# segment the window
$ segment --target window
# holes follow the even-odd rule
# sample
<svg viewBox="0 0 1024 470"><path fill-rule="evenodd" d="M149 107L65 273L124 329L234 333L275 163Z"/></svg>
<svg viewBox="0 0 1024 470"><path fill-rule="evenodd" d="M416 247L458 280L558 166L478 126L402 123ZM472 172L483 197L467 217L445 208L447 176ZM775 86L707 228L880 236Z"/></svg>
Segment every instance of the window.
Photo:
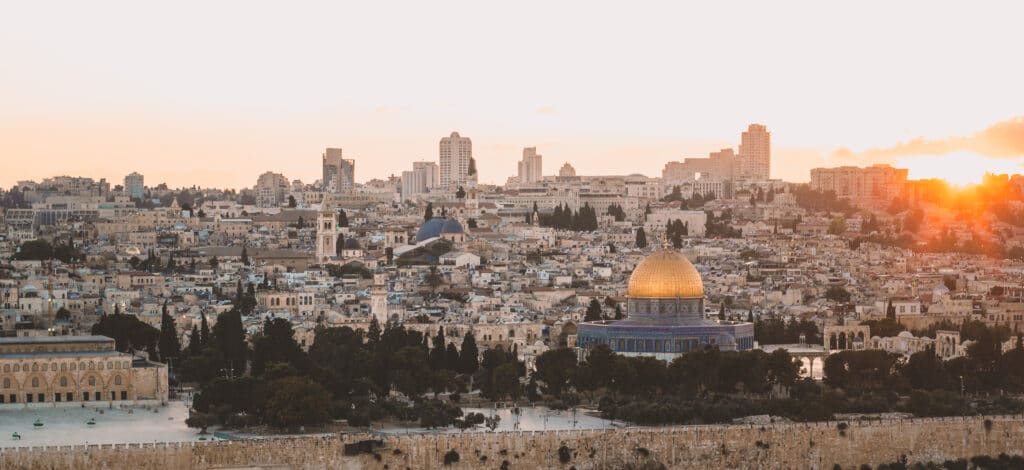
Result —
<svg viewBox="0 0 1024 470"><path fill-rule="evenodd" d="M12 403L17 403L17 395L13 394L10 394L9 397L9 402Z"/></svg>
<svg viewBox="0 0 1024 470"><path fill-rule="evenodd" d="M73 393L71 392L67 392L66 395L66 401L73 401Z"/></svg>
<svg viewBox="0 0 1024 470"><path fill-rule="evenodd" d="M83 397L83 401L89 401L89 394L88 392L84 392L82 393Z"/></svg>
<svg viewBox="0 0 1024 470"><path fill-rule="evenodd" d="M67 378L62 376L59 381L61 387L67 387L68 383Z"/></svg>
<svg viewBox="0 0 1024 470"><path fill-rule="evenodd" d="M96 379L93 375L88 378L88 382L89 386L95 386L96 384Z"/></svg>
<svg viewBox="0 0 1024 470"><path fill-rule="evenodd" d="M39 393L37 394L38 400L40 403L45 402L45 396L43 393Z"/></svg>
<svg viewBox="0 0 1024 470"><path fill-rule="evenodd" d="M31 383L33 388L39 387L39 378L37 377L33 377Z"/></svg>
<svg viewBox="0 0 1024 470"><path fill-rule="evenodd" d="M94 394L95 400L98 401L102 399L101 396L101 392L97 391Z"/></svg>
<svg viewBox="0 0 1024 470"><path fill-rule="evenodd" d="M127 391L121 391L121 400L127 400Z"/></svg>
<svg viewBox="0 0 1024 470"><path fill-rule="evenodd" d="M116 376L115 375L114 384L117 385L122 385L122 379L120 375Z"/></svg>
<svg viewBox="0 0 1024 470"><path fill-rule="evenodd" d="M29 393L30 394L26 394L26 402L31 403L33 402L33 395Z"/></svg>
<svg viewBox="0 0 1024 470"><path fill-rule="evenodd" d="M5 378L3 381L3 388L9 388L11 387L11 383L9 378Z"/></svg>
<svg viewBox="0 0 1024 470"><path fill-rule="evenodd" d="M54 401L57 402L61 402L62 400L62 395L59 393L55 393L54 396Z"/></svg>

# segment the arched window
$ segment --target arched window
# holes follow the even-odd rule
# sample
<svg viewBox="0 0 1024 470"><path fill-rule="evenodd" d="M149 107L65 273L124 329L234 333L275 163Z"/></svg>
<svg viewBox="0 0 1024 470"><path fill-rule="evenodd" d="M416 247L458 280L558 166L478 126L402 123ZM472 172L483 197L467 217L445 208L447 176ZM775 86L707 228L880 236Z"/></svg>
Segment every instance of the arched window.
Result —
<svg viewBox="0 0 1024 470"><path fill-rule="evenodd" d="M95 386L96 384L96 380L95 376L90 376L88 379L88 385L91 386Z"/></svg>
<svg viewBox="0 0 1024 470"><path fill-rule="evenodd" d="M77 363L72 362L70 365L70 369L73 371L77 370Z"/></svg>
<svg viewBox="0 0 1024 470"><path fill-rule="evenodd" d="M14 372L19 372L20 370L20 366L19 364L15 364L14 367Z"/></svg>
<svg viewBox="0 0 1024 470"><path fill-rule="evenodd" d="M37 377L33 377L31 383L33 388L38 387L39 387L39 378Z"/></svg>
<svg viewBox="0 0 1024 470"><path fill-rule="evenodd" d="M122 385L122 379L120 375L116 375L114 379L114 384L119 386Z"/></svg>
<svg viewBox="0 0 1024 470"><path fill-rule="evenodd" d="M9 378L5 378L3 381L3 388L10 388L11 386L11 382Z"/></svg>
<svg viewBox="0 0 1024 470"><path fill-rule="evenodd" d="M39 367L37 363L33 363L31 367L31 369L33 372L37 372Z"/></svg>
<svg viewBox="0 0 1024 470"><path fill-rule="evenodd" d="M68 383L67 377L61 377L59 382L61 387L67 387Z"/></svg>

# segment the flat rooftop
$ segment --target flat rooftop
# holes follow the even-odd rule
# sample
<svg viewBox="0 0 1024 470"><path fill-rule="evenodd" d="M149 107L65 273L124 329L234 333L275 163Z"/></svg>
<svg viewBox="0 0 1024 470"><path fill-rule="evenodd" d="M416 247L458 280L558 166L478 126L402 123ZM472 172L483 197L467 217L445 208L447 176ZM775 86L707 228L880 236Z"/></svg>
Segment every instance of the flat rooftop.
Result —
<svg viewBox="0 0 1024 470"><path fill-rule="evenodd" d="M79 343L114 342L114 338L98 335L82 335L78 336L37 336L15 337L4 337L0 338L0 345L21 344L56 344Z"/></svg>

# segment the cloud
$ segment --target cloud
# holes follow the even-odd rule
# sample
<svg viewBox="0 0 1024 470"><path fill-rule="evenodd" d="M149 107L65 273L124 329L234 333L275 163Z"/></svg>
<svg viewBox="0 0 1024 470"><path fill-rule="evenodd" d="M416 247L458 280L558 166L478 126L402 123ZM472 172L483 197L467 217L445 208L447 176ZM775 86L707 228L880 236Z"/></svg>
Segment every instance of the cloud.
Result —
<svg viewBox="0 0 1024 470"><path fill-rule="evenodd" d="M551 115L559 114L559 110L555 106L551 105L546 105L537 109L536 111L538 114Z"/></svg>
<svg viewBox="0 0 1024 470"><path fill-rule="evenodd" d="M968 136L955 136L943 139L929 139L920 137L885 148L874 148L855 153L847 148L841 148L833 152L831 157L840 160L863 163L870 162L892 162L901 157L929 155L944 155L957 152L968 152L984 156L998 158L1018 158L1024 156L1024 117L1018 117L999 122L985 129Z"/></svg>

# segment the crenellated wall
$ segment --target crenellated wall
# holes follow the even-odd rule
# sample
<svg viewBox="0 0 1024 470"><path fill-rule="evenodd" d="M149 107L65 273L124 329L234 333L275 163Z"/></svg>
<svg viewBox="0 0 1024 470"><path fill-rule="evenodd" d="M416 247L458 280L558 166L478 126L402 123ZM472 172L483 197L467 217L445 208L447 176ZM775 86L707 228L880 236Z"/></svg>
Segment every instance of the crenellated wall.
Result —
<svg viewBox="0 0 1024 470"><path fill-rule="evenodd" d="M616 469L648 463L662 463L668 468L768 468L831 469L836 462L845 467L893 462L904 455L912 463L971 457L975 455L1024 454L1024 416L1000 416L992 417L946 418L841 423L835 422L805 424L698 426L605 430L403 435L383 437L386 447L373 454L345 457L342 445L378 436L361 435L288 437L217 442L103 446L74 446L0 449L0 469L71 468L109 469L130 468L159 468L163 470L246 467L282 465L303 468L327 468L452 469L500 468L506 460L510 469L566 468L587 469ZM443 464L444 454L451 449L459 453L459 462L446 468ZM558 450L565 445L569 462L561 463Z"/></svg>

